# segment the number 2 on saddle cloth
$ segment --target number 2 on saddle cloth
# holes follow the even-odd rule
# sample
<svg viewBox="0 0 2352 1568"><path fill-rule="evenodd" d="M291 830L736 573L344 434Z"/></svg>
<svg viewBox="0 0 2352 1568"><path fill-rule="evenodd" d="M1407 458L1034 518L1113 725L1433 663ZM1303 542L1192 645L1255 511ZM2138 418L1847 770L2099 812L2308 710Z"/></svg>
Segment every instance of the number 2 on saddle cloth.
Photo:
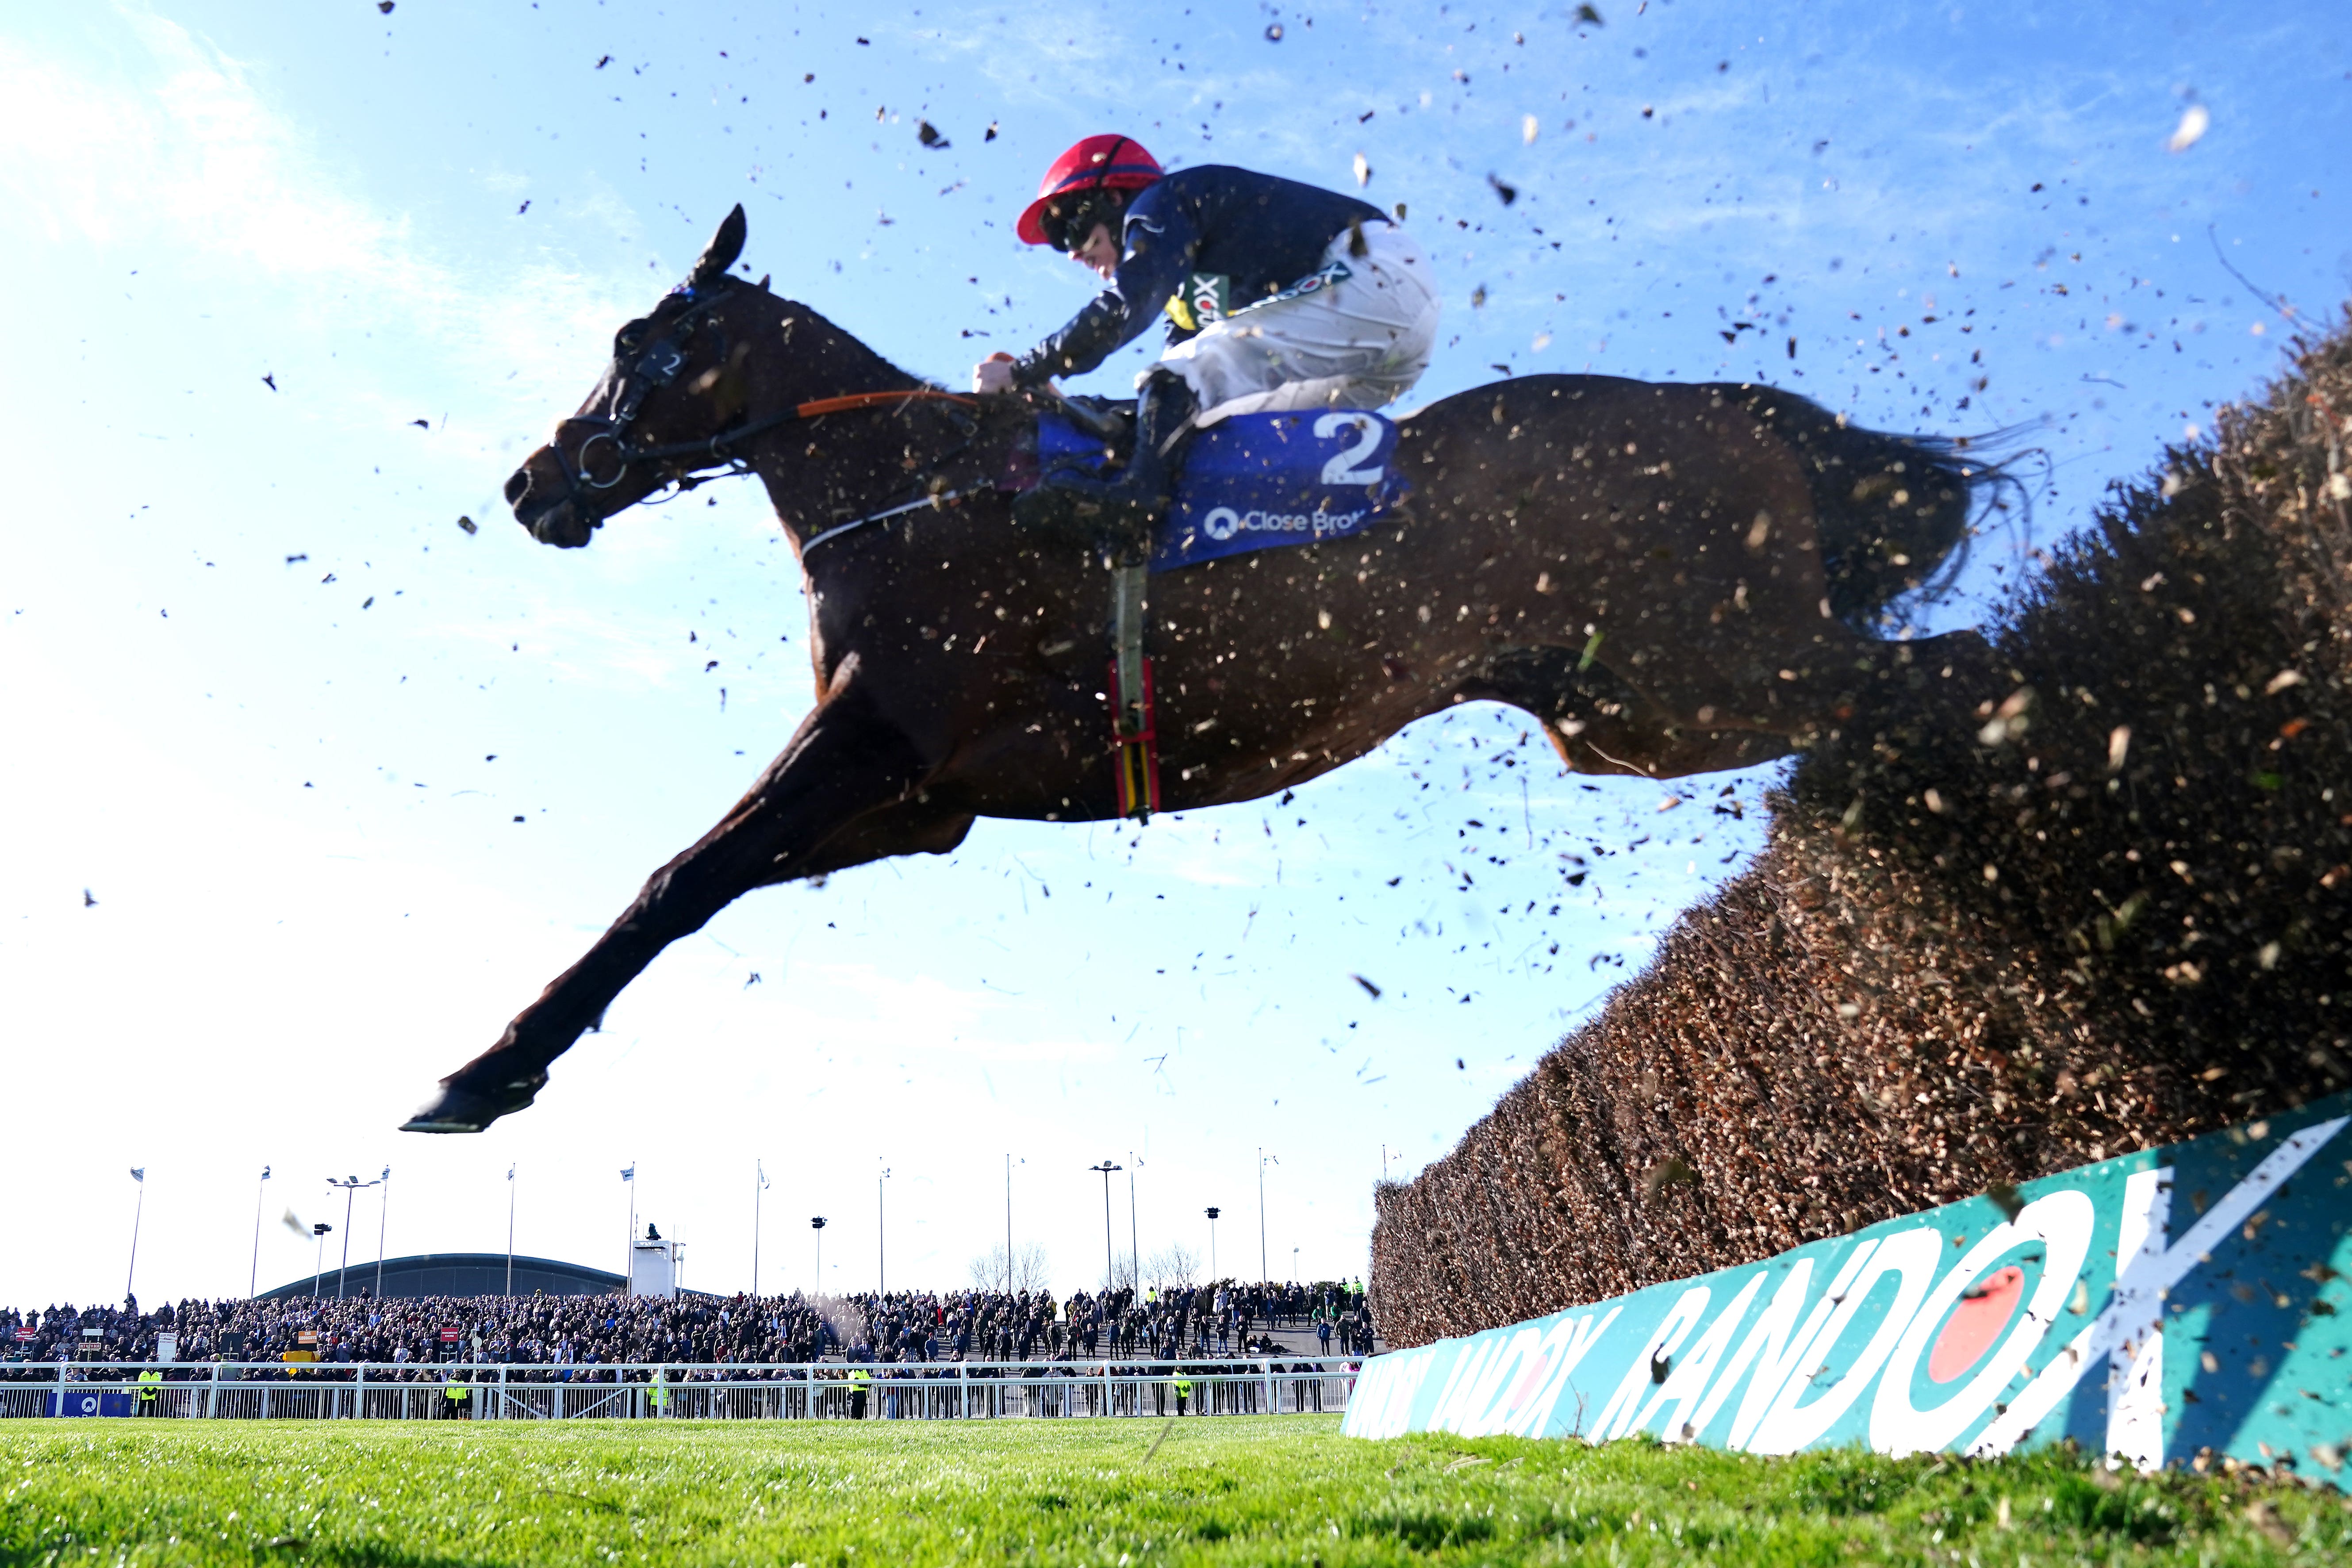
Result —
<svg viewBox="0 0 2352 1568"><path fill-rule="evenodd" d="M1398 437L1395 424L1369 409L1235 415L1195 433L1186 445L1173 505L1157 523L1148 565L1115 567L1111 641L1112 748L1118 814L1144 823L1160 805L1156 714L1150 660L1143 649L1147 576L1247 552L1343 539L1360 532L1403 500L1411 487L1391 469ZM1067 466L1105 471L1118 459L1100 437L1050 411L1040 416L1036 455L1041 472Z"/></svg>

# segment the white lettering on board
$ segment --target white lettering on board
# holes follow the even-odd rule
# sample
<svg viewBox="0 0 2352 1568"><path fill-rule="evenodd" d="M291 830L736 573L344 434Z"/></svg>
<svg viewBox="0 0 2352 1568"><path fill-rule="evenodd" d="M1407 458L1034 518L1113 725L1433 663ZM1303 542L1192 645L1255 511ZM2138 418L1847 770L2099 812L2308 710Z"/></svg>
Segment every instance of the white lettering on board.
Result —
<svg viewBox="0 0 2352 1568"><path fill-rule="evenodd" d="M2097 1215L2091 1199L2077 1188L2050 1193L2023 1207L2013 1221L1995 1226L1937 1284L1908 1322L1883 1373L1869 1419L1872 1447L1899 1457L1918 1451L1941 1449L1959 1438L2018 1374L2044 1338L2080 1274ZM1951 1398L1923 1411L1913 1404L1911 1391L1917 1362L1963 1291L2004 1255L2034 1240L2043 1243L2043 1268L2034 1293L2000 1346L1979 1361L1975 1377Z"/></svg>
<svg viewBox="0 0 2352 1568"><path fill-rule="evenodd" d="M1769 1454L1791 1453L1807 1447L1823 1436L1863 1393L1890 1354L1931 1286L1944 1243L1938 1229L1922 1226L1883 1239L1846 1290L1842 1303L1797 1371L1783 1386L1748 1446L1750 1451ZM1890 1273L1897 1277L1896 1296L1860 1352L1827 1389L1809 1405L1801 1401L1828 1363L1826 1359L1869 1297L1877 1281ZM1803 1364L1818 1361L1822 1366L1811 1375L1804 1373Z"/></svg>
<svg viewBox="0 0 2352 1568"><path fill-rule="evenodd" d="M2352 1119L2339 1118L2312 1125L2286 1138L2236 1186L2198 1219L2178 1241L2159 1251L2144 1246L2126 1267L2108 1308L2050 1361L2011 1406L1979 1436L1968 1451L1977 1457L2005 1454L2033 1431L2070 1394L2094 1361L2106 1356L2128 1339L2132 1324L2145 1321L2147 1306L2210 1257L2211 1249ZM2148 1232L2160 1237L2163 1233L2151 1225Z"/></svg>

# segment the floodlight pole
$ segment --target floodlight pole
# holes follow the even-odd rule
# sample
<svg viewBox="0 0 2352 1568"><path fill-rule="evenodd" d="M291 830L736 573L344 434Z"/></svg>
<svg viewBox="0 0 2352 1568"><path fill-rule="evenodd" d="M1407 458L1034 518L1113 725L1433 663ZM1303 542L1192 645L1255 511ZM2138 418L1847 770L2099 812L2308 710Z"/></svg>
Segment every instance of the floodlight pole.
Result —
<svg viewBox="0 0 2352 1568"><path fill-rule="evenodd" d="M810 1222L814 1235L815 1280L811 1298L812 1302L822 1293L822 1230L828 1222L825 1216L813 1216Z"/></svg>
<svg viewBox="0 0 2352 1568"><path fill-rule="evenodd" d="M1106 1289L1110 1289L1113 1270L1110 1207L1108 1191L1108 1174L1125 1168L1107 1160L1088 1169L1102 1175L1104 1181L1106 1255Z"/></svg>
<svg viewBox="0 0 2352 1568"><path fill-rule="evenodd" d="M327 1177L327 1185L346 1190L346 1222L343 1230L341 1258L339 1267L338 1300L344 1298L346 1287L352 1211L356 1191L365 1187L376 1186L382 1181L362 1183L354 1175L341 1181ZM380 1234L379 1286L381 1268L381 1237ZM511 1223L510 1219L509 1259L511 1253ZM509 1295L511 1264L509 1260Z"/></svg>
<svg viewBox="0 0 2352 1568"><path fill-rule="evenodd" d="M1211 1248L1211 1266L1209 1276L1212 1284L1217 1279L1216 1256L1215 1223L1222 1211L1217 1205L1212 1205L1203 1210L1208 1220Z"/></svg>

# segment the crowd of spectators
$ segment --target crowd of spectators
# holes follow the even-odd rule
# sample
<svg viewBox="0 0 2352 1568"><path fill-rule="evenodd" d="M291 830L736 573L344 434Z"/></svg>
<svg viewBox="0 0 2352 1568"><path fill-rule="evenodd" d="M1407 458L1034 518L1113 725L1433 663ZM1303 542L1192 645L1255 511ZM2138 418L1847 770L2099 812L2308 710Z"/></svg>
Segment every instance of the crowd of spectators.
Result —
<svg viewBox="0 0 2352 1568"><path fill-rule="evenodd" d="M1059 1302L1049 1291L898 1292L831 1297L555 1295L402 1298L190 1300L142 1313L134 1299L120 1308L0 1309L0 1358L22 1363L152 1361L168 1331L177 1362L261 1363L314 1356L320 1362L425 1365L452 1362L576 1368L648 1363L740 1367L830 1361L874 1363L1120 1362L1372 1353L1377 1341L1360 1285L1340 1282L1268 1286L1225 1280L1205 1285L1076 1293Z"/></svg>

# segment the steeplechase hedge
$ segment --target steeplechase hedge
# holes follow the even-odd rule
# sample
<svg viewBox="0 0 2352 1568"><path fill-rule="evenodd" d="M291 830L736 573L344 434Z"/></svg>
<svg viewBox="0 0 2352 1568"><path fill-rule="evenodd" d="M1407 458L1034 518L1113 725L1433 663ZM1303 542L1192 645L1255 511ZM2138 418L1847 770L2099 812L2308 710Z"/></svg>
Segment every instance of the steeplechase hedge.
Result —
<svg viewBox="0 0 2352 1568"><path fill-rule="evenodd" d="M1803 758L1774 803L1768 848L1744 875L1676 924L1654 960L1415 1181L1380 1189L1371 1281L1383 1333L1401 1346L1475 1331L1769 1255L1874 1222L2294 1106L2352 1082L2352 348L2341 331L2294 343L2293 366L2260 401L2224 409L2210 439L2170 449L2142 483L2115 489L2085 526L2041 556L2041 569L1989 629L2011 679L2007 698L1971 708L1929 672L1890 667L1868 700Z"/></svg>

